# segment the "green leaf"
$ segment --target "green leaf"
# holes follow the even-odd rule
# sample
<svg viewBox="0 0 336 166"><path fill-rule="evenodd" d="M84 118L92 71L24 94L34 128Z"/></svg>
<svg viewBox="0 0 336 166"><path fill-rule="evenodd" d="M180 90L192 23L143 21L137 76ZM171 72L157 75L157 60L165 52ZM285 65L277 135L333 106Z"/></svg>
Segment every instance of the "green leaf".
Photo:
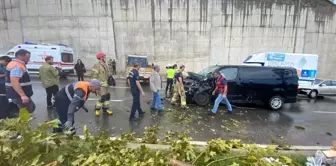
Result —
<svg viewBox="0 0 336 166"><path fill-rule="evenodd" d="M31 165L35 166L39 161L41 156L41 154L40 154L36 156L33 160Z"/></svg>
<svg viewBox="0 0 336 166"><path fill-rule="evenodd" d="M238 166L240 165L235 162L234 162L230 165L228 166Z"/></svg>
<svg viewBox="0 0 336 166"><path fill-rule="evenodd" d="M23 121L24 122L28 122L28 121L30 117L30 113L28 112L26 108L21 108L19 112L19 119Z"/></svg>
<svg viewBox="0 0 336 166"><path fill-rule="evenodd" d="M292 163L292 159L286 156L283 156L279 158L283 161L281 162L284 162L286 164L291 164Z"/></svg>
<svg viewBox="0 0 336 166"><path fill-rule="evenodd" d="M88 129L86 125L84 125L83 130L83 131L85 138L89 136L90 135Z"/></svg>

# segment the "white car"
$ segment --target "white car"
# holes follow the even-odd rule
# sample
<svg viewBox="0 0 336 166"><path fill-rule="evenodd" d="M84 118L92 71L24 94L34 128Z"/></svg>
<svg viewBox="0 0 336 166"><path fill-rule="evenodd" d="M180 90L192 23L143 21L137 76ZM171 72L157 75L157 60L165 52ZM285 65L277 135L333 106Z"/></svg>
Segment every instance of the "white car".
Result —
<svg viewBox="0 0 336 166"><path fill-rule="evenodd" d="M315 98L319 96L336 96L336 80L332 80L326 79L325 80L321 79L316 79L313 83L313 85L309 86L302 87L300 94L305 94L309 96L311 98Z"/></svg>

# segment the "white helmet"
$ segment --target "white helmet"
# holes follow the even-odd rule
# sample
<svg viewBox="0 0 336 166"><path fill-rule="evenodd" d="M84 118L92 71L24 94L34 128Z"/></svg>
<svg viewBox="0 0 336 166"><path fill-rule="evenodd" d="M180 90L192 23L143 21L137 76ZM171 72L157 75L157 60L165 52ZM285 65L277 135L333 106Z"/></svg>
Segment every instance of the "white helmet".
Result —
<svg viewBox="0 0 336 166"><path fill-rule="evenodd" d="M167 64L166 67L171 67L172 65L171 64Z"/></svg>

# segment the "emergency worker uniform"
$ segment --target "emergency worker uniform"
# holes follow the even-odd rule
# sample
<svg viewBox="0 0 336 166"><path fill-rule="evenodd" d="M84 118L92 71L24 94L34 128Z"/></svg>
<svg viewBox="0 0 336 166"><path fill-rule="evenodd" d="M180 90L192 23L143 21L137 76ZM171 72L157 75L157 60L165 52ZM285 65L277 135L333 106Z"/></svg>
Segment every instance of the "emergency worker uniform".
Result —
<svg viewBox="0 0 336 166"><path fill-rule="evenodd" d="M1 77L0 80L0 119L2 119L6 117L7 117L7 111L9 104L8 99L6 93L6 89L5 85L6 79L6 75L5 77ZM6 73L6 67L1 64L0 65L0 73L1 75L5 75Z"/></svg>
<svg viewBox="0 0 336 166"><path fill-rule="evenodd" d="M133 102L130 117L129 119L131 120L135 118L135 114L137 110L139 114L139 115L143 115L144 113L142 109L141 110L140 95L140 91L138 87L137 86L136 81L139 81L139 71L136 69L132 69L129 73L128 80L129 78L131 92L133 97Z"/></svg>
<svg viewBox="0 0 336 166"><path fill-rule="evenodd" d="M185 91L183 87L184 87L184 86L180 84L179 79L180 78L182 78L182 83L183 81L183 75L181 71L179 70L175 73L174 77L174 81L175 83L174 88L174 92L171 102L172 104L176 104L177 101L180 96L181 104L181 106L183 107L187 107L186 106Z"/></svg>
<svg viewBox="0 0 336 166"><path fill-rule="evenodd" d="M172 88L174 81L174 77L176 70L171 67L168 67L167 70L167 83L165 91L166 96L169 88L169 93L171 94L173 89Z"/></svg>
<svg viewBox="0 0 336 166"><path fill-rule="evenodd" d="M95 114L98 116L100 113L101 108L104 112L110 115L114 113L113 112L109 110L110 106L110 99L105 99L104 94L105 96L108 92L108 85L109 69L106 63L100 61L94 65L91 72L92 72L92 79L94 79L98 80L102 82L102 85L101 90L99 94L99 99L96 103L95 108Z"/></svg>
<svg viewBox="0 0 336 166"><path fill-rule="evenodd" d="M13 103L17 105L19 109L24 108L26 108L28 112L33 113L36 107L35 104L32 100L31 98L33 95L33 91L29 74L28 73L26 66L24 62L17 59L14 59L7 65L6 82L5 84L7 97L12 100ZM19 83L26 96L29 98L29 102L26 104L22 103L21 97L14 89L10 81L10 77L12 76L19 77L19 75L21 76L19 80ZM22 74L15 74L17 73L14 73L19 71L24 73Z"/></svg>
<svg viewBox="0 0 336 166"><path fill-rule="evenodd" d="M56 111L58 115L60 123L60 125L57 131L58 132L62 132L65 127L64 128L65 124L67 128L71 128L74 124L74 115L79 109L84 107L84 103L88 98L90 92L89 91L89 82L85 81L81 81L70 84L69 84L58 92L55 99Z"/></svg>

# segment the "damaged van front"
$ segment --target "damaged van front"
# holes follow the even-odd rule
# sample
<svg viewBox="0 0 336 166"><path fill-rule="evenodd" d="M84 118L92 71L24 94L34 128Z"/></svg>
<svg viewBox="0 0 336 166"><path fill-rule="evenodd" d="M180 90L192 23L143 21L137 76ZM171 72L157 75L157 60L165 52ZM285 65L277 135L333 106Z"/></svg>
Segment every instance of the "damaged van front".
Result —
<svg viewBox="0 0 336 166"><path fill-rule="evenodd" d="M188 77L185 79L184 84L186 99L188 103L195 103L200 106L204 106L208 105L211 101L212 96L211 96L213 89L214 91L215 84L213 74L213 72L219 69L221 67L217 66L211 66L207 68L206 68L198 73L192 72L188 72Z"/></svg>

